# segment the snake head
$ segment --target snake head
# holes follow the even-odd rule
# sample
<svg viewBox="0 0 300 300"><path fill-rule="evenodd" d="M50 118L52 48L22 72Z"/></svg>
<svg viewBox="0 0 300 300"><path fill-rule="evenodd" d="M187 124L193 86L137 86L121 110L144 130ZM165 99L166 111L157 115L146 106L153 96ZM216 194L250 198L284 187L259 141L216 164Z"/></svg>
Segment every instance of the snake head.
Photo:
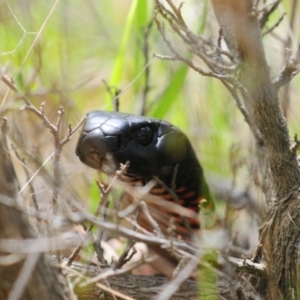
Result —
<svg viewBox="0 0 300 300"><path fill-rule="evenodd" d="M79 139L76 149L76 153L82 162L93 168L98 169L108 174L113 174L119 167L121 163L131 162L127 173L134 175L145 176L150 177L154 175L163 178L170 175L175 165L183 161L191 153L191 146L186 136L177 128L167 122L152 118L114 112L93 111L88 114Z"/></svg>

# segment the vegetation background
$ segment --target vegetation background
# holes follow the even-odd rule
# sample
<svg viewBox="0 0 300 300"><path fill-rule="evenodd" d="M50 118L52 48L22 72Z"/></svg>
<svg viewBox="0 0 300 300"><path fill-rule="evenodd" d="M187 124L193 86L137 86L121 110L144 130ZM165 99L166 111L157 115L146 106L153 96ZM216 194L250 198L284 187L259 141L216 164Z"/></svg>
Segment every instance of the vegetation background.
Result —
<svg viewBox="0 0 300 300"><path fill-rule="evenodd" d="M154 1L140 0L81 1L77 0L44 1L40 0L1 0L0 5L0 64L3 72L12 78L20 91L24 94L39 108L45 102L45 112L54 123L57 118L57 110L61 105L65 110L61 135L66 135L69 123L74 127L87 112L97 109L104 110L115 110L116 92L120 111L165 119L182 129L190 138L207 176L214 182L225 182L230 187L250 190L260 210L264 210L263 196L258 186L259 182L256 159L253 155L253 140L248 127L227 90L216 79L201 76L180 62L171 62L154 58L152 54L170 55L169 51L151 20L154 8ZM51 198L51 190L44 180L52 171L53 166L50 159L54 146L49 130L30 112L20 110L24 104L5 84L0 83L1 115L8 118L9 126L14 129L12 142L25 159L32 175L45 166L35 177L35 192L39 201ZM268 27L272 28L282 16L282 23L264 38L266 57L273 73L277 75L288 55L284 48L296 49L299 38L299 7L295 6L295 1L281 1L269 20ZM78 134L63 148L61 160L62 171L60 196L73 197L83 200L93 212L99 199L98 190L94 181L95 172L80 163L74 151ZM184 4L182 11L190 29L215 42L218 37L218 26L208 0L199 1L191 0ZM299 75L280 94L291 134L299 132L300 107L298 98L300 86ZM26 176L17 157L14 162L20 182L24 185L24 194L31 198L31 192L26 185ZM188 50L174 35L171 40L188 56ZM249 247L256 247L257 237L250 235L250 243ZM224 206L220 205L219 214L224 216ZM243 224L243 213L238 224ZM244 232L250 229L248 221ZM38 178L43 177L43 184ZM196 62L204 66L201 61Z"/></svg>

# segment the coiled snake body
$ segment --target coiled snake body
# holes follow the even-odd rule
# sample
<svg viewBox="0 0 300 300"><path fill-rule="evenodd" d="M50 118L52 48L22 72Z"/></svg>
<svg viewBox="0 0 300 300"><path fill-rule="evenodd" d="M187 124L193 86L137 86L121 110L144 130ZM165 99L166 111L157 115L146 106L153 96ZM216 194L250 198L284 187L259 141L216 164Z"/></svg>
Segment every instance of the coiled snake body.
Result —
<svg viewBox="0 0 300 300"><path fill-rule="evenodd" d="M208 188L204 178L202 169L193 149L187 137L181 130L167 122L157 119L116 112L93 111L88 114L77 145L76 152L82 162L93 168L97 169L108 174L114 174L122 163L130 162L126 175L126 181L130 181L133 185L137 182L145 184L156 177L159 182L152 188L150 193L169 201L175 201L174 196L170 191L171 189L176 195L176 202L182 206L196 213L199 213L199 202L204 198L209 200L210 196ZM175 219L176 233L187 240L191 240L191 229L200 229L200 222L198 217L188 218L189 229L181 216L166 205L160 207L156 206L152 216L158 222L165 234L169 225L170 216ZM142 222L143 226L148 228L146 224Z"/></svg>

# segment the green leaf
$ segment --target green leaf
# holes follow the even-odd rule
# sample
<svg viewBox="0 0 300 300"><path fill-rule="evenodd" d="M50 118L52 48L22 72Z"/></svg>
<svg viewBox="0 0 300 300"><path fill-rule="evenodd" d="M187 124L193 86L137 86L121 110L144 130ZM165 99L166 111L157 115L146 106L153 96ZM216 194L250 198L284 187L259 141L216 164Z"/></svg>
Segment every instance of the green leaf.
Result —
<svg viewBox="0 0 300 300"><path fill-rule="evenodd" d="M218 263L218 258L219 254L216 250L212 249L204 253L201 257L201 261L199 270L198 281L201 283L199 289L199 295L198 300L214 300L218 299L218 275L214 268Z"/></svg>
<svg viewBox="0 0 300 300"><path fill-rule="evenodd" d="M137 0L138 4L137 2L136 17L136 21L137 29L140 30L145 26L146 26L149 21L149 8L148 1L142 0Z"/></svg>
<svg viewBox="0 0 300 300"><path fill-rule="evenodd" d="M110 83L112 86L116 86L119 84L122 74L122 70L124 65L125 55L125 50L128 42L130 38L130 34L134 20L135 20L135 16L137 8L138 0L134 0L129 10L125 24L124 32L117 56L115 62L111 78Z"/></svg>
<svg viewBox="0 0 300 300"><path fill-rule="evenodd" d="M100 196L100 192L98 187L95 181L95 179L91 185L90 190L90 201L89 201L91 205L90 210L94 213L96 210L99 203Z"/></svg>
<svg viewBox="0 0 300 300"><path fill-rule="evenodd" d="M169 110L173 103L178 99L178 95L183 87L184 85L188 70L190 70L188 66L184 64L182 64L174 74L172 77L169 85L164 92L161 97L160 100L156 106L150 113L151 116L162 119L163 118L164 118L166 114Z"/></svg>

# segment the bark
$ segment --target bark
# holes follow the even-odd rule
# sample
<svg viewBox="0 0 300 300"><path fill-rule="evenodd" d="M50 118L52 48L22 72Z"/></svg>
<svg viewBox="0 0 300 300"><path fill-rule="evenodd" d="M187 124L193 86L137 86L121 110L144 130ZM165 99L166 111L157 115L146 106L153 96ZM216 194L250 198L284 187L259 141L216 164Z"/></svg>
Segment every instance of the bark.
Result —
<svg viewBox="0 0 300 300"><path fill-rule="evenodd" d="M262 170L267 186L271 183L272 196L276 199L280 199L286 196L286 193L299 184L299 179L300 171L296 154L291 148L292 142L290 138L287 126L278 97L277 91L273 85L271 80L269 68L267 64L261 37L261 33L256 15L252 11L253 4L251 0L212 0L215 13L218 21L222 29L226 41L233 54L239 58L240 62L240 67L239 80L246 89L247 93L244 98L244 103L246 107L253 126L251 126L252 131L258 129L259 135L255 134L258 158L264 167L267 163L268 168L263 168Z"/></svg>
<svg viewBox="0 0 300 300"><path fill-rule="evenodd" d="M239 60L240 70L238 79L246 90L243 96L245 106L249 115L250 122L249 124L254 134L258 159L260 163L264 189L267 200L271 205L265 219L264 225L260 233L260 244L254 259L257 261L261 260L265 261L267 268L267 277L260 279L251 278L255 287L265 299L299 299L298 267L298 246L300 241L298 200L299 194L299 177L300 173L297 155L293 149L287 126L277 94L277 91L272 82L263 47L259 25L256 13L252 11L253 2L249 0L212 0L214 10L229 49Z"/></svg>

